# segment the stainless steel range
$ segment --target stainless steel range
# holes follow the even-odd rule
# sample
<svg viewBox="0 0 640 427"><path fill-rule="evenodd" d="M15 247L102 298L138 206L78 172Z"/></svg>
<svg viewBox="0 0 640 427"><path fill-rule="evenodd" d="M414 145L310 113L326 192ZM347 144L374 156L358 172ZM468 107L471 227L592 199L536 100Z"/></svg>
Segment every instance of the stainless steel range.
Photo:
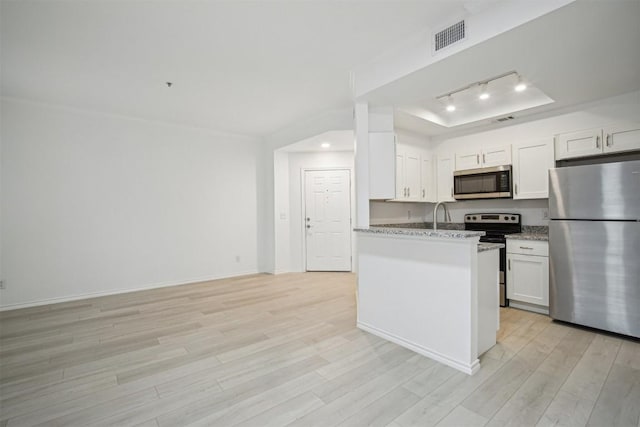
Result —
<svg viewBox="0 0 640 427"><path fill-rule="evenodd" d="M520 233L522 229L521 224L521 218L520 214L506 213L470 213L465 216L465 230L481 231L485 231L486 235L480 238L480 242L500 243L505 244L505 248L500 249L500 254L499 258L500 262L500 306L504 307L508 306L508 301L506 298L506 288L508 285L506 281L506 241L505 234Z"/></svg>

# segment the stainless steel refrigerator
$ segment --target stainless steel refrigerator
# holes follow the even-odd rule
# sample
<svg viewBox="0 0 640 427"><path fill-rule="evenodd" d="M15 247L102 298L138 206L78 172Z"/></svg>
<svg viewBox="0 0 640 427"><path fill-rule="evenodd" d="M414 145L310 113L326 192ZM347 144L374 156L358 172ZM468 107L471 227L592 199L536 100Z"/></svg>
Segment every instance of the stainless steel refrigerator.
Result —
<svg viewBox="0 0 640 427"><path fill-rule="evenodd" d="M640 161L621 162L563 167L550 170L549 193L550 314L552 318L640 338Z"/></svg>

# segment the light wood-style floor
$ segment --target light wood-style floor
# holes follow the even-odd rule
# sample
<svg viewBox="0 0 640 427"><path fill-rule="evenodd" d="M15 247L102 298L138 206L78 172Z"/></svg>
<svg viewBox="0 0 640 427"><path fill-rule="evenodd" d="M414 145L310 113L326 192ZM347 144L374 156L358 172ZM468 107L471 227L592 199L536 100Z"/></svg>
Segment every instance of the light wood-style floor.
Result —
<svg viewBox="0 0 640 427"><path fill-rule="evenodd" d="M482 369L474 377L466 375L355 328L355 276L347 273L307 273L274 276L258 275L99 298L0 313L0 425L94 426L111 425L178 426L182 425L307 426L378 426L553 425L640 426L640 342L554 323L548 317L511 309L503 309L499 343L481 358Z"/></svg>

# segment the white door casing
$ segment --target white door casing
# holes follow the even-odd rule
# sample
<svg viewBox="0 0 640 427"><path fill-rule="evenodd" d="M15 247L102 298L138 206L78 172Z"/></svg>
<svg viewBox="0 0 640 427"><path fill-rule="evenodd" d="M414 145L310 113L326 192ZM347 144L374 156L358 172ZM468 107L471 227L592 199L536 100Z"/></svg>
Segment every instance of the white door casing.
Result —
<svg viewBox="0 0 640 427"><path fill-rule="evenodd" d="M342 169L334 170L306 170L304 176L305 185L304 210L305 214L304 218L306 242L306 271L351 271L351 229L350 186L350 171Z"/></svg>

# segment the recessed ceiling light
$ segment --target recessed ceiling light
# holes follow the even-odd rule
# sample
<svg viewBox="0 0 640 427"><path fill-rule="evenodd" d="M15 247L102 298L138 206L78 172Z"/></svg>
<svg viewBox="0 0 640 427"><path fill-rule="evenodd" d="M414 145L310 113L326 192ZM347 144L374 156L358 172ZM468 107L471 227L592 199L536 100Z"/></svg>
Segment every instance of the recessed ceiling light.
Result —
<svg viewBox="0 0 640 427"><path fill-rule="evenodd" d="M328 148L332 145L328 142L323 142L321 145L322 148Z"/></svg>
<svg viewBox="0 0 640 427"><path fill-rule="evenodd" d="M448 103L446 107L446 110L449 112L454 112L456 109L455 105L453 103L453 99L451 95L449 95L448 98Z"/></svg>
<svg viewBox="0 0 640 427"><path fill-rule="evenodd" d="M490 95L488 91L487 90L487 84L485 83L481 85L481 91L479 97L480 100L486 100L490 98Z"/></svg>
<svg viewBox="0 0 640 427"><path fill-rule="evenodd" d="M517 82L515 86L514 85L514 90L517 92L521 92L527 89L527 84L523 81L521 76L518 73L517 78Z"/></svg>

